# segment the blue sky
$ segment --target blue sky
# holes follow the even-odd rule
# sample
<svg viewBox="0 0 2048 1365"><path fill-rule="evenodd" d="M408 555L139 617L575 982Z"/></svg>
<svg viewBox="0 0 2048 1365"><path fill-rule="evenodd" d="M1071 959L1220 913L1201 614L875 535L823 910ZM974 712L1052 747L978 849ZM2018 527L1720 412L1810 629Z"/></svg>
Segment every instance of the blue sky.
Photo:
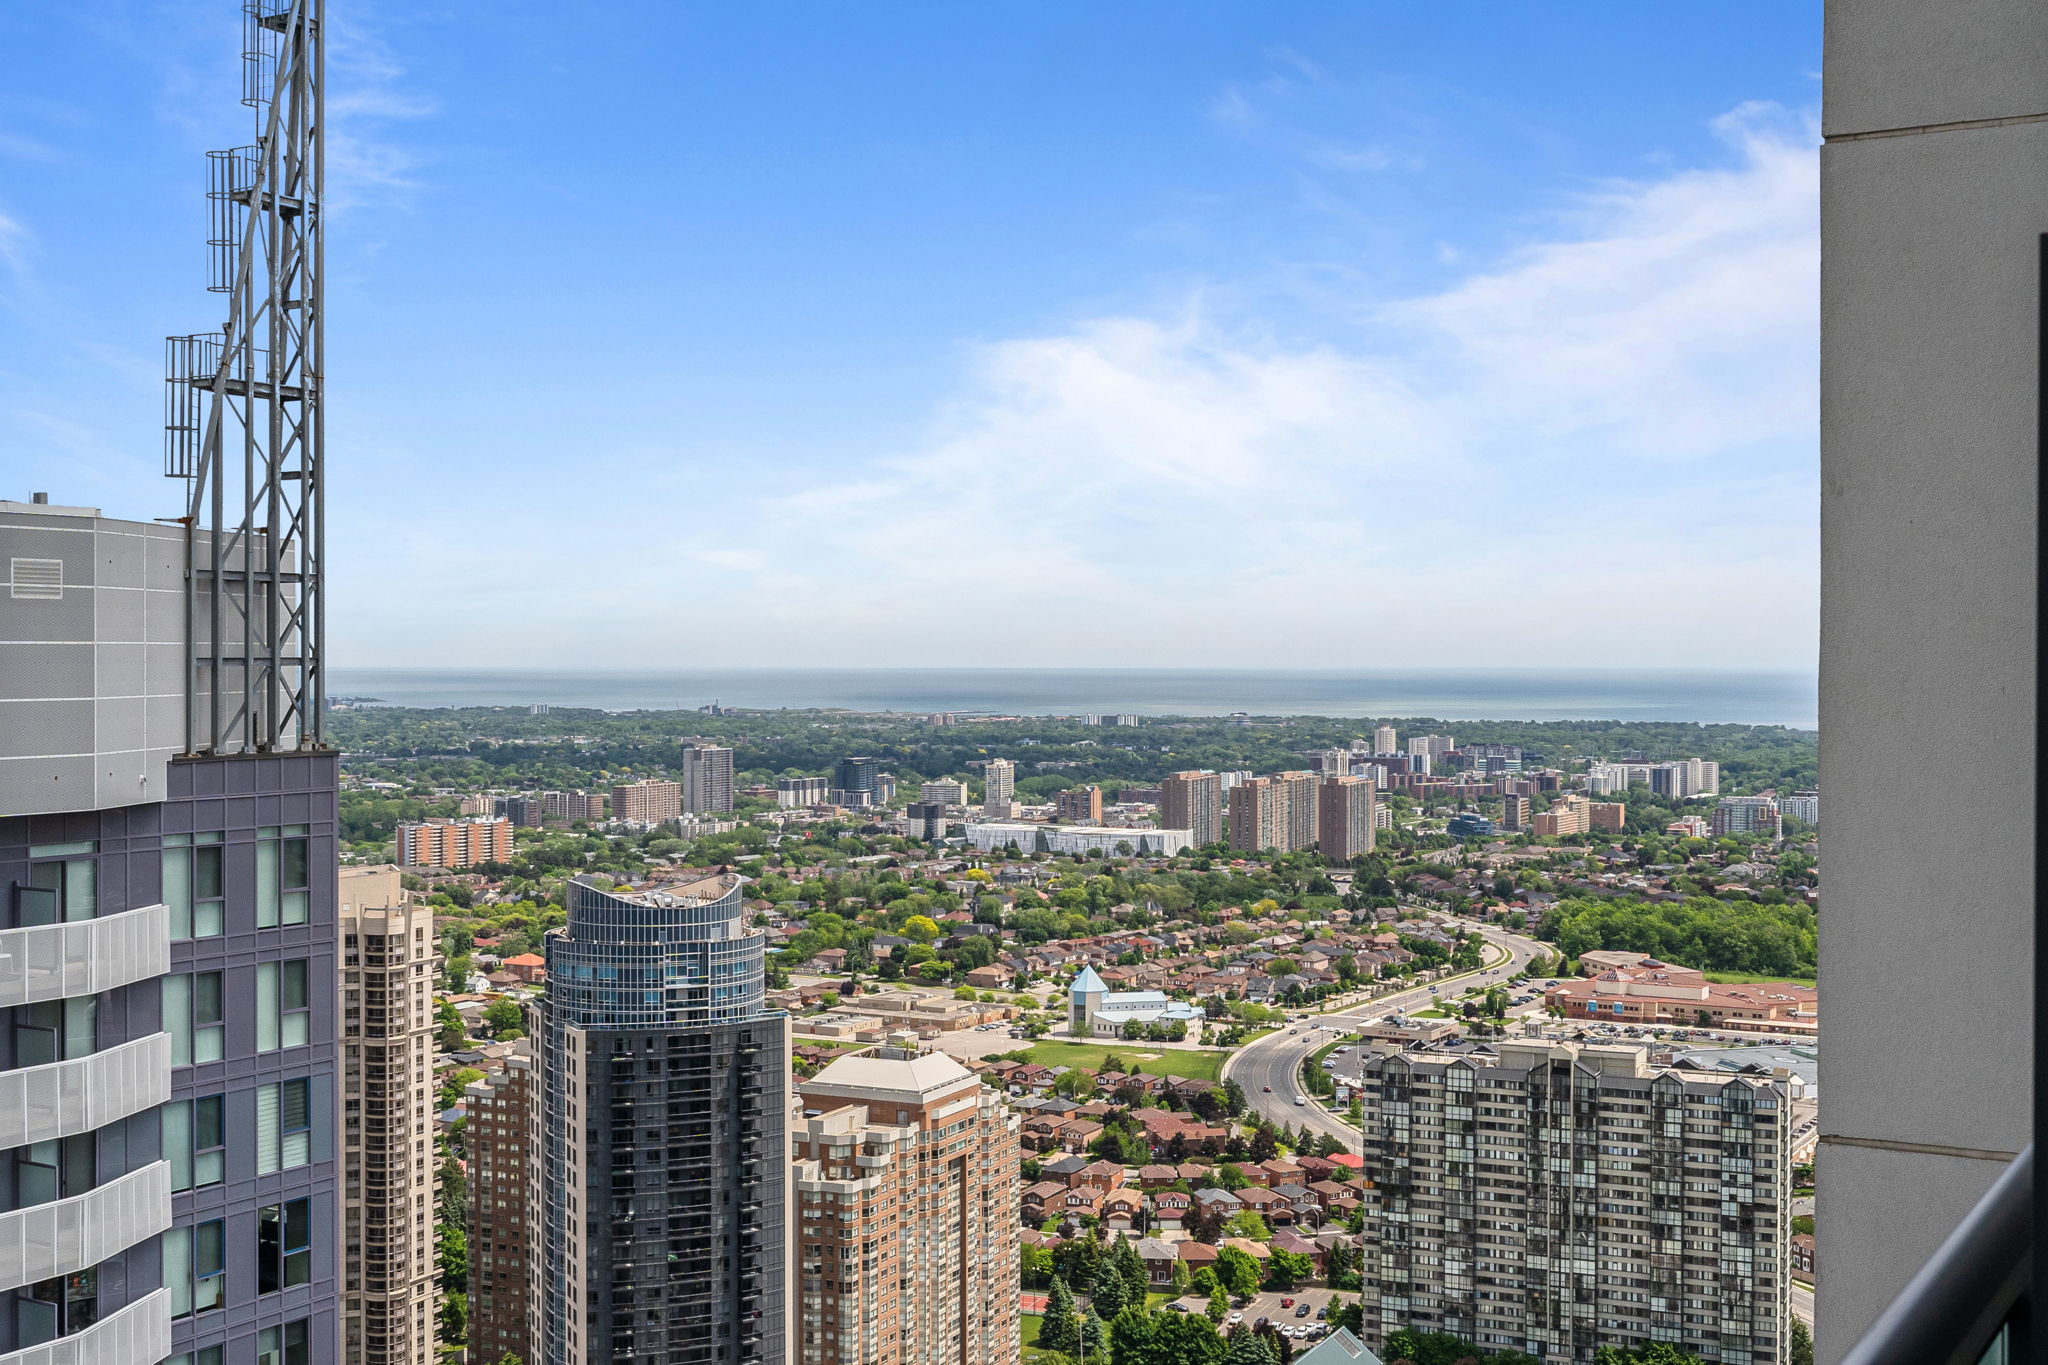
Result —
<svg viewBox="0 0 2048 1365"><path fill-rule="evenodd" d="M346 665L1708 665L1811 666L1816 633L1815 164L1820 5L1772 0L1722 5L1090 2L649 4L330 0L329 414L334 662ZM202 152L249 140L237 94L238 7L223 0L115 0L96 6L0 6L0 467L11 497L36 489L137 517L177 510L160 470L160 337L219 325L203 276Z"/></svg>

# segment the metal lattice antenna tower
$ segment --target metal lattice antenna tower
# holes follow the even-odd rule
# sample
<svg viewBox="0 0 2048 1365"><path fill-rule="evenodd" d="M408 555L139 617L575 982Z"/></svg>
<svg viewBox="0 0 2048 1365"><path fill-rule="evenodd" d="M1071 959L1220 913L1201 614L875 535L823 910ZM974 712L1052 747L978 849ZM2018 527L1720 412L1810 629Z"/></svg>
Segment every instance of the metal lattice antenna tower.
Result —
<svg viewBox="0 0 2048 1365"><path fill-rule="evenodd" d="M243 103L257 111L255 145L209 154L211 290L228 296L223 330L167 340L166 474L188 482L186 607L189 668L185 750L196 755L282 752L325 748L322 449L322 0L244 0Z"/></svg>

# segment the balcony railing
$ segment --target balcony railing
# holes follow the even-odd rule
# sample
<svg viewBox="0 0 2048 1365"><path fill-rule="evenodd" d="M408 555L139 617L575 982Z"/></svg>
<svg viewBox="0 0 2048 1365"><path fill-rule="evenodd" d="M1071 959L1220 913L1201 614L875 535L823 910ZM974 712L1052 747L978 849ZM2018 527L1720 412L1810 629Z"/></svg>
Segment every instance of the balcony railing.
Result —
<svg viewBox="0 0 2048 1365"><path fill-rule="evenodd" d="M170 1165L159 1160L80 1195L0 1215L0 1291L10 1290L88 1268L169 1228L171 1217Z"/></svg>
<svg viewBox="0 0 2048 1365"><path fill-rule="evenodd" d="M1840 1363L1846 1365L2019 1365L2032 1359L2025 1339L2032 1263L2033 1146L2027 1146Z"/></svg>
<svg viewBox="0 0 2048 1365"><path fill-rule="evenodd" d="M169 1034L156 1033L88 1056L0 1073L0 1150L87 1132L169 1100L171 1055Z"/></svg>
<svg viewBox="0 0 2048 1365"><path fill-rule="evenodd" d="M169 969L169 910L160 903L94 919L0 931L0 1009L94 994L166 974Z"/></svg>
<svg viewBox="0 0 2048 1365"><path fill-rule="evenodd" d="M0 1357L0 1365L157 1365L171 1354L170 1291L159 1288L80 1331Z"/></svg>

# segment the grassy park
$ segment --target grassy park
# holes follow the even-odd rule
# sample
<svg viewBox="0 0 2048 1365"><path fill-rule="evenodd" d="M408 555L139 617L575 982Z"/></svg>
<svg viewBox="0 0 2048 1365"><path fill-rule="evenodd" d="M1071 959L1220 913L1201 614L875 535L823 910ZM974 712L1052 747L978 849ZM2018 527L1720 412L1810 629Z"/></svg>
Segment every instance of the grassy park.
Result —
<svg viewBox="0 0 2048 1365"><path fill-rule="evenodd" d="M1029 1060L1040 1065L1076 1067L1091 1071L1102 1071L1105 1058L1113 1054L1148 1074L1195 1078L1214 1082L1219 1080L1222 1063L1228 1054L1222 1051L1169 1048L1149 1050L1143 1042L1103 1044L1042 1041L1029 1047Z"/></svg>

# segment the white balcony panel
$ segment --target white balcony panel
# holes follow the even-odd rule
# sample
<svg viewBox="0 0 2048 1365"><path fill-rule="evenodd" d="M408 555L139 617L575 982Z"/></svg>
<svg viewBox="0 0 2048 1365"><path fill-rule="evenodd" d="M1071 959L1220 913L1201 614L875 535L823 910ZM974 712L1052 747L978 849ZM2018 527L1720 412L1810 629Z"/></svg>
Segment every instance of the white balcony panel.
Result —
<svg viewBox="0 0 2048 1365"><path fill-rule="evenodd" d="M169 1034L157 1033L81 1058L0 1073L0 1150L89 1131L169 1101L171 1055Z"/></svg>
<svg viewBox="0 0 2048 1365"><path fill-rule="evenodd" d="M78 1332L43 1344L0 1356L0 1365L156 1365L171 1354L170 1290L158 1289Z"/></svg>
<svg viewBox="0 0 2048 1365"><path fill-rule="evenodd" d="M170 1167L160 1160L81 1195L0 1215L0 1291L7 1291L86 1268L169 1228L171 1217Z"/></svg>
<svg viewBox="0 0 2048 1365"><path fill-rule="evenodd" d="M166 974L169 969L169 910L160 903L89 920L0 931L0 1008L94 994Z"/></svg>

